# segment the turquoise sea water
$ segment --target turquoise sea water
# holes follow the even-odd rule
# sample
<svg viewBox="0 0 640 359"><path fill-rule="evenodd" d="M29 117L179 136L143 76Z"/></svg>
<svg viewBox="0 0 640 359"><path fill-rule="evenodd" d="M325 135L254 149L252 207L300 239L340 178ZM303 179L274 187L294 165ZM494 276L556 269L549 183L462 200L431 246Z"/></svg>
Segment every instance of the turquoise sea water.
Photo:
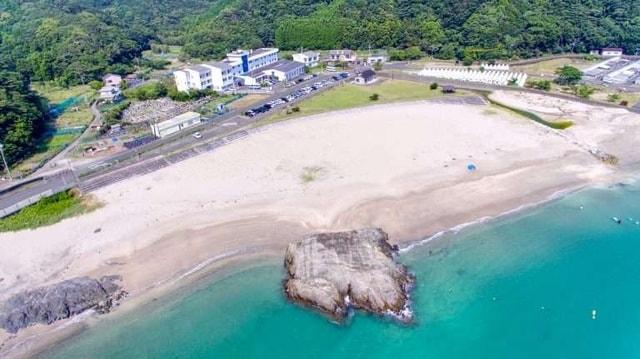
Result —
<svg viewBox="0 0 640 359"><path fill-rule="evenodd" d="M387 320L358 313L348 326L337 326L318 315L285 302L281 292L282 271L280 263L264 264L203 283L186 295L158 301L124 318L108 319L46 354L47 358L454 358L627 358L640 357L640 224L640 186L633 185L609 189L592 189L513 216L473 227L455 235L445 236L402 254L399 259L408 264L418 279L413 296L417 322L411 326L402 326ZM613 215L625 221L619 225L610 220ZM591 318L594 308L597 312L596 319Z"/></svg>

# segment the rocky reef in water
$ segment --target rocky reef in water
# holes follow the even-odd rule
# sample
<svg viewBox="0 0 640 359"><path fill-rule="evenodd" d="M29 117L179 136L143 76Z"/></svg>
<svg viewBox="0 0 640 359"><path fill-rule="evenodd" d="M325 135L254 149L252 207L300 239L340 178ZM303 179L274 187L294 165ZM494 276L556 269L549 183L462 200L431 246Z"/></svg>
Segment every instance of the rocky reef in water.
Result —
<svg viewBox="0 0 640 359"><path fill-rule="evenodd" d="M58 320L69 318L90 309L103 313L109 312L127 293L120 286L121 276L105 276L99 279L94 279L87 277L80 277L67 280L51 285L22 292L11 297L5 302L0 314L0 326L12 334L21 329L37 323L50 324Z"/></svg>
<svg viewBox="0 0 640 359"><path fill-rule="evenodd" d="M284 290L287 297L295 302L318 310L339 322L343 322L352 308L382 315L390 315L403 322L411 322L412 313L409 307L409 292L415 280L405 266L395 262L394 257L398 249L388 242L388 235L383 230L373 228L345 232L313 234L289 245L286 251L284 263L287 272L284 284Z"/></svg>

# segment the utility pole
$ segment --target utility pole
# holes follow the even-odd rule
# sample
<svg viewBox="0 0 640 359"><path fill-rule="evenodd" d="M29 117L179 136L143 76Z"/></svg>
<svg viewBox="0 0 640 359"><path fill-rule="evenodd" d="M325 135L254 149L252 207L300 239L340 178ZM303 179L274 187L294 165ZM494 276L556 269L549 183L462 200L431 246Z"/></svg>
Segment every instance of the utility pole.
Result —
<svg viewBox="0 0 640 359"><path fill-rule="evenodd" d="M13 180L10 170L5 157L3 147L4 149L4 145L2 144L0 144L0 154L2 158L4 166L8 174L10 180Z"/></svg>

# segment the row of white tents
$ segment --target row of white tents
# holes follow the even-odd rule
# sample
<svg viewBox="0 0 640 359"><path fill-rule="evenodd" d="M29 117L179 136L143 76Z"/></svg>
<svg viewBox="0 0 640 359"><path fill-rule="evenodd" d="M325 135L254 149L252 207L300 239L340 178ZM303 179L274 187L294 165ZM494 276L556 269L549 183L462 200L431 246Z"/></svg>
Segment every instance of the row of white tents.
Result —
<svg viewBox="0 0 640 359"><path fill-rule="evenodd" d="M485 63L481 63L480 67L485 70L507 71L511 70L509 64L502 64L498 63L494 64Z"/></svg>
<svg viewBox="0 0 640 359"><path fill-rule="evenodd" d="M526 84L527 74L505 71L491 71L473 70L465 68L425 68L417 73L421 76L440 78L462 81L474 82L488 84L505 86L510 85L522 87Z"/></svg>

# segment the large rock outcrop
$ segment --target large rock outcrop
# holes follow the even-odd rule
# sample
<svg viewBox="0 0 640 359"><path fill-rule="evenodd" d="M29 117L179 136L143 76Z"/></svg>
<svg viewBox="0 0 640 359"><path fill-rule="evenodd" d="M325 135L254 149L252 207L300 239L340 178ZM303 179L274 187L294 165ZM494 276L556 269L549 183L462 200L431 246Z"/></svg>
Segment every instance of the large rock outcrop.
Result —
<svg viewBox="0 0 640 359"><path fill-rule="evenodd" d="M9 298L0 312L0 326L9 332L14 333L21 329L37 323L48 324L77 315L89 309L93 309L100 313L109 312L126 293L120 286L121 276L105 276L99 279L94 279L87 277L80 277L67 280L48 286L38 288L19 293Z"/></svg>
<svg viewBox="0 0 640 359"><path fill-rule="evenodd" d="M393 261L397 248L388 243L388 235L380 229L362 229L346 232L313 234L289 245L286 251L284 264L287 271L284 287L286 296L293 301L316 309L328 315L337 321L342 322L351 308L358 309L382 315L390 315L403 322L411 322L412 314L409 308L409 291L413 283L413 277L408 272L406 267Z"/></svg>

